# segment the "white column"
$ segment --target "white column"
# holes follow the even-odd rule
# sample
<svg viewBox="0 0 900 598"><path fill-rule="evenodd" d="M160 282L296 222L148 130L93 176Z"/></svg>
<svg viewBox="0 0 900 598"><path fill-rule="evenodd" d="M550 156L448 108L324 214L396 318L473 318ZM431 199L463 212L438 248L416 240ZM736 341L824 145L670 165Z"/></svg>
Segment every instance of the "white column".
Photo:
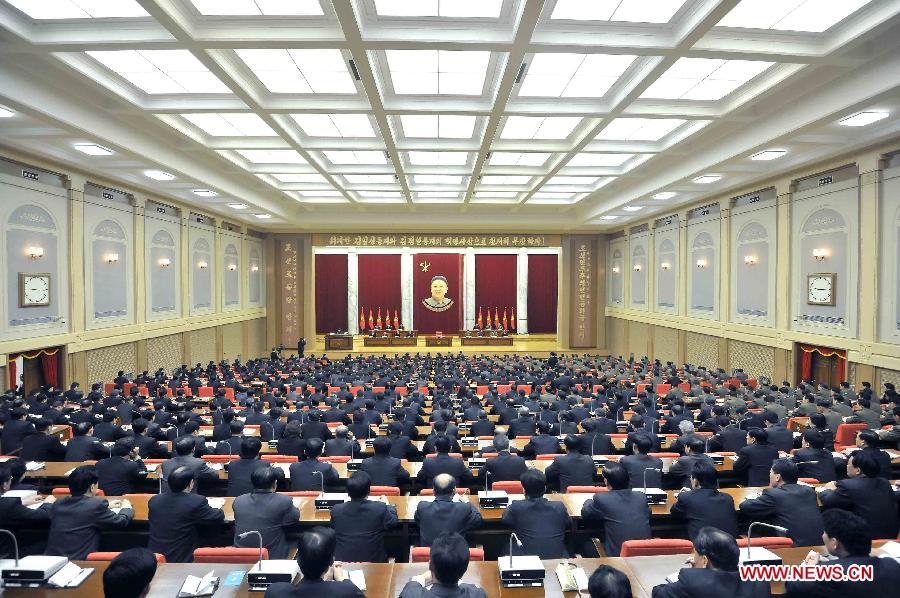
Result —
<svg viewBox="0 0 900 598"><path fill-rule="evenodd" d="M359 313L358 298L358 255L353 248L348 253L348 303L348 331L352 334L359 334L358 313Z"/></svg>
<svg viewBox="0 0 900 598"><path fill-rule="evenodd" d="M475 308L475 253L473 248L467 248L464 254L464 286L462 295L464 303L464 323L463 327L468 330L473 328L475 324Z"/></svg>
<svg viewBox="0 0 900 598"><path fill-rule="evenodd" d="M527 317L528 301L528 255L525 248L521 248L517 256L517 271L516 332L519 334L528 334L528 321Z"/></svg>
<svg viewBox="0 0 900 598"><path fill-rule="evenodd" d="M413 318L413 285L414 265L413 254L411 248L403 248L401 256L401 323L405 329L411 330L415 329Z"/></svg>

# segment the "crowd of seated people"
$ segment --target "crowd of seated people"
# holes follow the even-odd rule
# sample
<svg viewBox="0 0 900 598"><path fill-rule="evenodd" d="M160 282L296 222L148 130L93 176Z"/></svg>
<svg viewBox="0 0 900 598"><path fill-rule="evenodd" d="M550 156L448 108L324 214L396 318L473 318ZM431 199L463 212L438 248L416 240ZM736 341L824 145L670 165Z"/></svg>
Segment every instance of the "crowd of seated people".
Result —
<svg viewBox="0 0 900 598"><path fill-rule="evenodd" d="M86 395L75 382L65 391L46 387L27 394L12 391L0 396L0 450L10 458L0 464L2 491L35 489L24 462L72 462L66 497L0 498L2 527L48 526L47 538L24 550L82 559L99 548L104 530L127 528L135 514L125 496L148 485L147 459L160 459L158 493L148 503L149 548L171 562L189 562L209 528L223 527L224 512L204 500L222 486L218 469L205 455L224 456L227 479L223 494L234 498L234 546L255 546L255 538L241 539L244 531L261 530L268 558L286 558L301 515L291 499L278 491L345 490L350 500L332 509L330 527L301 534L300 553L309 553L310 577L300 584L333 584L335 595L357 596L330 561L385 562L385 534L399 527L396 509L384 499L370 499L373 485L432 492L434 502L419 502L415 511L420 546L432 546L432 583L454 587L447 595L478 596L478 589L459 584L460 542L467 547L470 533L485 523L472 502L454 500L458 489L477 488L483 483L461 457L463 433L486 438L477 449L485 459L480 475L489 482L519 482L525 499L511 502L500 521L520 539L513 551L553 559L572 557L567 535L574 525L564 504L545 495L575 487L606 486L583 504L580 521L597 532L604 556L618 556L624 542L651 538L651 510L640 488L682 487L670 512L695 546L694 567L716 573L688 575L660 591L660 595L695 595L704 584L736 584L731 548L739 531L739 518L777 522L796 546L821 546L845 533L885 540L898 537L898 492L891 486L892 456L884 450L900 443L900 401L893 385L886 383L881 397L865 382L857 393L847 382L833 388L807 380L795 386L696 366L586 355L439 356L413 354L393 356L356 356L335 360L315 355L180 367L131 377L120 371L110 385L93 384ZM709 453L734 453L731 469L742 485L760 487L760 494L738 504L719 488L719 472ZM592 575L591 588L627 586L628 579L609 567ZM859 530L829 529L829 511L851 512ZM624 453L598 470L594 457L617 453L612 437L624 427ZM259 457L269 443L276 454L297 458L285 470ZM344 483L330 458L362 459ZM843 424L857 424L851 446L835 446ZM674 435L664 450L678 457L663 465L661 437ZM412 583L403 589L401 596L429 595ZM71 438L62 443L55 426L70 426ZM417 475L411 476L403 461L422 461ZM790 418L805 418L802 433L788 426ZM552 460L543 471L529 466L537 458ZM596 554L588 544L575 550L587 556ZM200 435L200 426L212 426L209 438ZM887 568L882 575L897 581L897 572ZM815 477L817 490L800 480Z"/></svg>

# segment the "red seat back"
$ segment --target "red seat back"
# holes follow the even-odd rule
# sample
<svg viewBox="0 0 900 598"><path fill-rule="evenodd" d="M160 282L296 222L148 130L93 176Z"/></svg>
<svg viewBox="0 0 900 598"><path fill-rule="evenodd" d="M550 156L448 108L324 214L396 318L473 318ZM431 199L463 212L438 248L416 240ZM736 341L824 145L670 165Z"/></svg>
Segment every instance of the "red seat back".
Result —
<svg viewBox="0 0 900 598"><path fill-rule="evenodd" d="M217 563L240 564L255 564L259 559L259 548L219 547L202 547L194 550L193 559L195 563ZM268 552L267 548L262 548L262 560L268 559Z"/></svg>
<svg viewBox="0 0 900 598"><path fill-rule="evenodd" d="M87 561L93 561L98 562L107 561L111 561L118 556L121 552L92 552L87 555L85 559ZM157 563L162 564L166 563L165 555L158 553L154 553Z"/></svg>
<svg viewBox="0 0 900 598"><path fill-rule="evenodd" d="M567 487L566 494L581 494L588 493L593 494L599 492L607 492L608 488L604 486L589 486L573 485Z"/></svg>
<svg viewBox="0 0 900 598"><path fill-rule="evenodd" d="M752 537L750 541L753 547L763 547L768 549L787 548L794 547L791 538L775 536L776 537ZM747 548L747 538L737 538L737 544L739 548Z"/></svg>
<svg viewBox="0 0 900 598"><path fill-rule="evenodd" d="M645 539L641 540L627 540L621 544L620 557L649 556L666 555L689 554L693 551L693 545L691 541L678 539Z"/></svg>
<svg viewBox="0 0 900 598"><path fill-rule="evenodd" d="M410 560L414 563L422 563L429 562L430 558L430 547L412 547ZM469 548L470 561L484 561L484 550L480 548Z"/></svg>
<svg viewBox="0 0 900 598"><path fill-rule="evenodd" d="M497 491L505 491L510 494L524 494L524 489L521 482L513 480L514 481L497 481L492 483L492 490Z"/></svg>
<svg viewBox="0 0 900 598"><path fill-rule="evenodd" d="M376 486L374 485L370 487L370 496L400 496L400 488L393 486Z"/></svg>

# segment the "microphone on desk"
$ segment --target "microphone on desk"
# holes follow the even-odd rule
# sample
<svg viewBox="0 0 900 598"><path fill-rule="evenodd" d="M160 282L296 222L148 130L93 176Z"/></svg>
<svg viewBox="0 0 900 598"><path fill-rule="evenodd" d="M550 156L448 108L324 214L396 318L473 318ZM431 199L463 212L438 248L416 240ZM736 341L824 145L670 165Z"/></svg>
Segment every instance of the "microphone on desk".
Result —
<svg viewBox="0 0 900 598"><path fill-rule="evenodd" d="M512 568L513 558L513 540L515 540L517 546L521 549L523 548L523 545L519 539L515 532L512 532L510 536L509 549L509 558L510 568Z"/></svg>
<svg viewBox="0 0 900 598"><path fill-rule="evenodd" d="M262 536L260 532L256 530L252 530L245 532L238 535L238 539L244 539L249 536L254 534L258 536L259 540L259 562L258 566L260 571L262 570L263 556L263 540Z"/></svg>
<svg viewBox="0 0 900 598"><path fill-rule="evenodd" d="M3 533L8 535L12 538L14 546L15 562L15 566L18 567L19 565L19 549L17 539L15 535L11 531L4 529L0 529L0 533Z"/></svg>
<svg viewBox="0 0 900 598"><path fill-rule="evenodd" d="M485 492L489 491L488 490L488 480L491 474L490 473L486 468L482 468L482 472L484 472L485 476Z"/></svg>
<svg viewBox="0 0 900 598"><path fill-rule="evenodd" d="M648 471L655 471L659 472L663 471L659 468L649 467L648 468L644 468L643 475L643 490L646 495L647 491L647 480L646 475Z"/></svg>
<svg viewBox="0 0 900 598"><path fill-rule="evenodd" d="M324 476L322 472L320 471L314 471L313 470L312 475L318 475L320 476L321 486L321 494L324 494Z"/></svg>
<svg viewBox="0 0 900 598"><path fill-rule="evenodd" d="M764 522L759 521L751 522L748 528L747 541L747 550L746 554L748 560L750 557L751 542L752 534L752 530L754 526L759 525L772 529L784 534L788 534L788 529L784 527Z"/></svg>

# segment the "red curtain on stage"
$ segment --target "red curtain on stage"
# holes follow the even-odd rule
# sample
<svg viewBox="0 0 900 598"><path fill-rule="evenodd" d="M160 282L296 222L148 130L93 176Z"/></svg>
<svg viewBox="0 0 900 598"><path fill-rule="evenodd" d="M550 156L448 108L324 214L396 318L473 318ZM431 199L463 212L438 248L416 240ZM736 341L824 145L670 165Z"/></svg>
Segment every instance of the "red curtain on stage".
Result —
<svg viewBox="0 0 900 598"><path fill-rule="evenodd" d="M336 254L316 254L315 272L316 328L316 332L321 334L348 329L348 261L346 255Z"/></svg>
<svg viewBox="0 0 900 598"><path fill-rule="evenodd" d="M358 254L358 306L364 308L366 317L370 308L377 316L378 307L390 311L390 322L393 323L393 313L395 309L400 315L402 298L401 269L401 256L397 254Z"/></svg>
<svg viewBox="0 0 900 598"><path fill-rule="evenodd" d="M517 304L517 255L475 254L475 304L476 318L479 306L492 312L495 308L499 309L501 316L501 322L504 309L510 314Z"/></svg>
<svg viewBox="0 0 900 598"><path fill-rule="evenodd" d="M58 366L59 352L58 350L52 354L42 352L40 356L42 371L44 378L45 384L57 388L58 386Z"/></svg>
<svg viewBox="0 0 900 598"><path fill-rule="evenodd" d="M415 327L419 332L426 333L441 331L446 334L456 334L462 327L462 289L463 255L458 253L420 253L414 255L413 294L413 315ZM447 290L446 297L453 302L449 308L437 310L426 306L426 300L431 298L431 281L434 276L444 276L447 280Z"/></svg>
<svg viewBox="0 0 900 598"><path fill-rule="evenodd" d="M558 255L538 254L528 254L528 333L557 333L557 297L558 275Z"/></svg>

